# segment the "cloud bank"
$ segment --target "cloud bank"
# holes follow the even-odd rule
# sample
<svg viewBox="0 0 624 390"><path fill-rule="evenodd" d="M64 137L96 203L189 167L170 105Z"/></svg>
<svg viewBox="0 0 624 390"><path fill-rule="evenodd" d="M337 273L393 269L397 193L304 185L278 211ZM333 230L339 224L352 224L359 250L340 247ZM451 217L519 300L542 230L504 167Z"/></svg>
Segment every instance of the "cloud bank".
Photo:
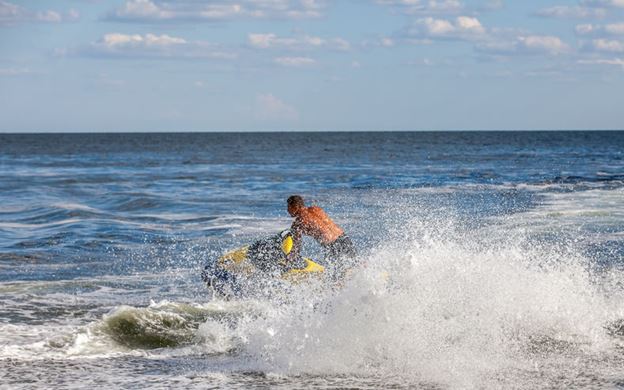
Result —
<svg viewBox="0 0 624 390"><path fill-rule="evenodd" d="M80 16L76 10L71 9L68 11L63 13L51 10L39 11L33 11L24 7L5 1L0 1L0 26L7 26L25 23L54 23L69 22L78 20Z"/></svg>
<svg viewBox="0 0 624 390"><path fill-rule="evenodd" d="M348 51L351 47L349 42L342 38L331 38L327 39L316 36L305 35L297 37L280 37L273 33L252 33L248 35L248 44L252 47L258 49L282 49L298 51L313 49L328 49L342 51Z"/></svg>
<svg viewBox="0 0 624 390"><path fill-rule="evenodd" d="M122 22L130 22L153 23L172 21L182 22L187 21L203 21L208 22L244 18L259 19L272 18L295 19L317 18L321 17L326 3L322 0L220 0L205 2L186 0L173 1L157 0L130 0L107 15L106 20Z"/></svg>
<svg viewBox="0 0 624 390"><path fill-rule="evenodd" d="M91 44L76 49L74 53L85 57L145 59L214 59L231 60L237 57L236 53L222 49L217 45L201 41L189 41L185 39L164 34L160 35L149 33L143 35L135 34L109 33Z"/></svg>

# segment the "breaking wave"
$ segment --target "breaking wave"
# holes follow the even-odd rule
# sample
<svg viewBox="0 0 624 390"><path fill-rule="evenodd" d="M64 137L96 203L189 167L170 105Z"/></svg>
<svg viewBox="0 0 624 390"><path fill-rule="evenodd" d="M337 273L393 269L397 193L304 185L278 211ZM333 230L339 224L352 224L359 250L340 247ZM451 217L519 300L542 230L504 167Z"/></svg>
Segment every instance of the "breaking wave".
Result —
<svg viewBox="0 0 624 390"><path fill-rule="evenodd" d="M529 387L561 382L561 376L570 375L570 385L585 383L604 384L619 377L619 363L624 356L624 289L622 272L614 269L597 271L591 267L591 260L572 242L549 242L490 230L467 230L447 221L432 228L431 221L420 220L406 225L393 239L369 252L365 262L341 285L312 290L302 284L289 292L291 299L234 301L211 300L206 303L179 303L164 301L141 308L128 306L117 307L64 347L67 353L80 354L101 353L105 348L93 348L103 342L117 352L175 354L213 354L233 357L231 370L294 375L374 377L392 378L403 383L429 383L454 387L506 385Z"/></svg>

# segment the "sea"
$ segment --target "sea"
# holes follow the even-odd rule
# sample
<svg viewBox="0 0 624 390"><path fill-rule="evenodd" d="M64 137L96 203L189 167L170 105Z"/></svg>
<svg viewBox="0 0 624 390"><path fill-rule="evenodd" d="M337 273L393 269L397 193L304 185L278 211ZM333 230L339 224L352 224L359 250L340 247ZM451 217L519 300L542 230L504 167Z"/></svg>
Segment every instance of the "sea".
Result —
<svg viewBox="0 0 624 390"><path fill-rule="evenodd" d="M186 388L191 389L546 389L592 388L624 390L624 132L574 131L510 132L413 132L0 134L0 389ZM345 231L357 246L358 264L339 284L306 281L261 297L223 298L203 284L200 272L226 252L287 229L292 222L286 210L286 199L294 193L323 208ZM307 237L302 248L306 255L323 263L323 248Z"/></svg>

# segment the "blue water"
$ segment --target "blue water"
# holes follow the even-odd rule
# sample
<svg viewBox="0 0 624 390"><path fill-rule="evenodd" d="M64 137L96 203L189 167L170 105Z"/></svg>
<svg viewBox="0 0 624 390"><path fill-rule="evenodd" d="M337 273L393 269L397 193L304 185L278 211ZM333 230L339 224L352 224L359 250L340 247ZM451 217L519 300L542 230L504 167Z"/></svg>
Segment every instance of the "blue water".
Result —
<svg viewBox="0 0 624 390"><path fill-rule="evenodd" d="M0 369L7 387L105 385L133 387L204 386L243 388L253 385L290 388L299 386L374 387L387 385L461 388L513 386L523 388L582 386L615 387L624 383L624 377L617 368L624 360L624 309L621 273L624 268L624 132L410 132L396 133L108 134L0 134L0 328ZM288 321L308 315L319 318L317 325L290 323L289 343L264 339L287 322L270 302L223 302L213 299L201 282L199 269L226 251L290 226L284 199L296 193L321 206L350 234L369 266L342 291L316 298L331 307L324 314L304 311L303 305L291 304ZM288 346L340 323L350 332L342 335L337 327L332 338L293 350ZM379 291L371 270L377 266L398 276ZM304 248L311 257L323 257L320 247L307 240ZM151 336L172 341L164 347L148 340ZM350 311L370 312L370 317L349 317ZM330 362L335 369L320 369L317 361ZM111 325L121 318L131 329ZM384 315L396 328L379 322ZM376 326L394 331L383 336ZM492 359L519 363L487 363ZM483 312L493 313L483 321Z"/></svg>

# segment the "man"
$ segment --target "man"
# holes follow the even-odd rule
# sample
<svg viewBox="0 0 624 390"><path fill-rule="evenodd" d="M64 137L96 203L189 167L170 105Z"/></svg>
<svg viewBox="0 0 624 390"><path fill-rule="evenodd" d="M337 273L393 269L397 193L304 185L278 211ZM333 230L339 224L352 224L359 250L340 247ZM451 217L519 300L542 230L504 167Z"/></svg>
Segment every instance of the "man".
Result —
<svg viewBox="0 0 624 390"><path fill-rule="evenodd" d="M307 235L312 237L324 247L325 251L325 259L333 263L334 273L343 274L348 268L352 266L355 259L356 253L355 247L349 237L345 235L344 231L335 223L331 219L320 207L316 206L306 207L303 198L298 195L293 195L288 198L287 202L288 208L288 212L295 220L292 225L291 230L293 237L293 249L289 255L289 259L297 259L300 255L302 243L302 235Z"/></svg>

